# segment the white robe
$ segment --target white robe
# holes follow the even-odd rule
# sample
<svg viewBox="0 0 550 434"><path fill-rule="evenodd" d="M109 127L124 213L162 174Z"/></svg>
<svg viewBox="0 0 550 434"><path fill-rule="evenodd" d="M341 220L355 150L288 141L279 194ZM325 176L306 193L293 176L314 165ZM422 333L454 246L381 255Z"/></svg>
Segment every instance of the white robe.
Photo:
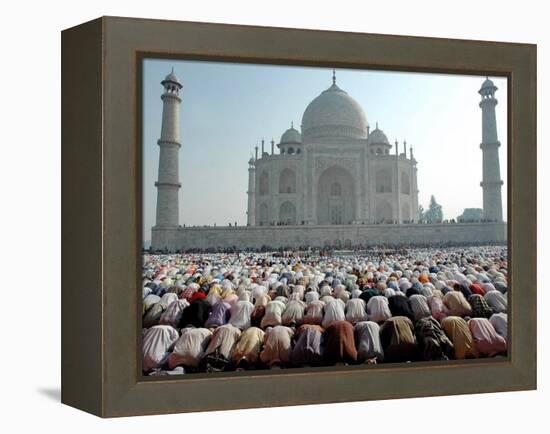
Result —
<svg viewBox="0 0 550 434"><path fill-rule="evenodd" d="M143 361L142 370L147 371L156 368L163 364L167 357L171 348L178 338L178 333L173 327L166 325L158 325L150 328L146 331L143 337L142 347Z"/></svg>
<svg viewBox="0 0 550 434"><path fill-rule="evenodd" d="M365 301L359 298L351 298L346 304L345 319L353 324L360 321L366 321L367 318L366 305Z"/></svg>

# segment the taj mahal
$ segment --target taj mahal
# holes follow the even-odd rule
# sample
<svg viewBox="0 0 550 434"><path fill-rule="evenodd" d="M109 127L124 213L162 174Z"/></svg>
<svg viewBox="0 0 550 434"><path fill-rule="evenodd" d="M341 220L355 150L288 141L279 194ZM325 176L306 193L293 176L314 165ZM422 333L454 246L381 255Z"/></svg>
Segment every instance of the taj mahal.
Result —
<svg viewBox="0 0 550 434"><path fill-rule="evenodd" d="M377 123L372 130L362 106L338 85L334 70L330 86L311 101L304 111L299 131L293 124L282 135L279 142L271 141L270 151L263 140L248 162L247 225L230 227L182 227L179 223L179 191L181 187L178 166L178 156L180 148L179 115L183 85L172 71L161 83L164 89L162 94L163 108L161 135L158 144L160 149L157 188L156 224L152 229L152 248L156 250L219 249L235 247L240 249L269 247L273 248L320 247L328 245L346 247L386 244L412 244L432 242L505 242L507 228L503 218L498 141L495 110L497 88L488 77L480 87L482 118L481 162L483 169L483 178L480 184L483 196L483 220L471 223L439 224L419 224L417 166L412 147L407 148L406 142L392 144Z"/></svg>
<svg viewBox="0 0 550 434"><path fill-rule="evenodd" d="M377 127L371 131L362 107L349 95L336 84L336 78L333 74L332 85L312 101L306 108L302 118L301 133L293 127L284 132L278 145L279 153L272 151L270 155L262 149L261 157L249 160L248 225L286 224L331 225L395 222L403 223L415 221L418 207L418 195L416 179L416 163L411 150L407 156L406 142L400 154L397 141L394 152L384 132Z"/></svg>

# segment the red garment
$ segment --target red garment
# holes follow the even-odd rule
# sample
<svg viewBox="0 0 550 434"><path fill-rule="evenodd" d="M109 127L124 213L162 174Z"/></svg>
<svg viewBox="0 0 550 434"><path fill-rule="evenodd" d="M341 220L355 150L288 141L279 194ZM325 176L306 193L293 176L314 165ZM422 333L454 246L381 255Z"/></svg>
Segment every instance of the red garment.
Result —
<svg viewBox="0 0 550 434"><path fill-rule="evenodd" d="M484 296L486 291L479 285L477 284L471 284L469 287L473 294L477 294L483 296Z"/></svg>
<svg viewBox="0 0 550 434"><path fill-rule="evenodd" d="M199 291L199 292L194 293L191 298L191 302L192 302L199 299L206 299L207 296L206 295L204 292Z"/></svg>

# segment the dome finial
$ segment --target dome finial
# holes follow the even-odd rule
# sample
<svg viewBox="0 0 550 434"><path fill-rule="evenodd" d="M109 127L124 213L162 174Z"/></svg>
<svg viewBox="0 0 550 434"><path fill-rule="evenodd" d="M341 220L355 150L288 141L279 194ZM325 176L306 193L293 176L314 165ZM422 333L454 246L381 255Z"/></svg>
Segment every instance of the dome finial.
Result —
<svg viewBox="0 0 550 434"><path fill-rule="evenodd" d="M333 85L337 84L336 83L336 78L335 69L333 69L333 73L332 78Z"/></svg>
<svg viewBox="0 0 550 434"><path fill-rule="evenodd" d="M295 128L293 126L293 121L291 121L291 128Z"/></svg>
<svg viewBox="0 0 550 434"><path fill-rule="evenodd" d="M378 121L376 121L376 129L378 129Z"/></svg>

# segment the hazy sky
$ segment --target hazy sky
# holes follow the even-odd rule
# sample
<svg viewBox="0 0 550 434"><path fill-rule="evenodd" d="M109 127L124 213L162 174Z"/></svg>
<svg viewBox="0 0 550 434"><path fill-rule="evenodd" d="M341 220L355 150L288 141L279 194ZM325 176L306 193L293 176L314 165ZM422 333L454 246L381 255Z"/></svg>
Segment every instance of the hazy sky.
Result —
<svg viewBox="0 0 550 434"><path fill-rule="evenodd" d="M162 113L162 79L173 69L182 84L180 171L180 225L225 225L229 222L246 223L248 161L255 145L265 138L266 151L270 152L270 140L274 137L276 144L292 120L298 129L304 110L311 101L331 85L332 70L328 68L236 64L228 63L147 59L144 63L143 85L144 213L144 240L150 240L150 229L155 220L156 190L154 183L157 177L159 149L157 142L160 134ZM481 143L481 115L479 89L485 77L475 76L336 69L337 85L350 94L363 107L372 131L377 121L392 143L398 139L401 153L403 138L412 146L418 169L419 203L427 208L431 194L442 205L445 218L456 218L466 208L482 208L482 192L480 184L482 174ZM506 79L490 77L498 87L496 113L499 138L501 175L504 182L502 196L505 216L507 207L506 112L507 100Z"/></svg>

